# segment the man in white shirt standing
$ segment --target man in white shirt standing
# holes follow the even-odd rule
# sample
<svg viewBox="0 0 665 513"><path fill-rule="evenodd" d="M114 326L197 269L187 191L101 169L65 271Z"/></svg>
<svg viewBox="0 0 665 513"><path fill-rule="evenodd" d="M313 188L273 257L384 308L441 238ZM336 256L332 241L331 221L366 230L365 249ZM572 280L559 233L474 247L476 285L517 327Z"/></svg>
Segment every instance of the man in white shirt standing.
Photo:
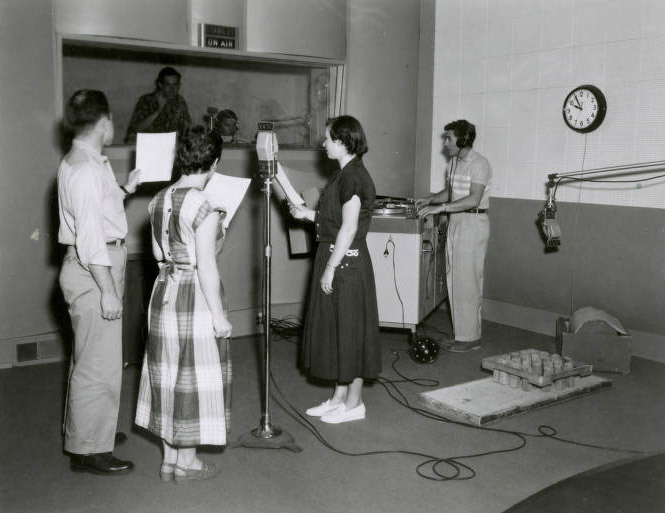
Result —
<svg viewBox="0 0 665 513"><path fill-rule="evenodd" d="M454 340L448 351L463 352L481 347L481 309L482 305L484 268L489 239L489 199L492 175L492 171L487 159L472 148L476 135L475 125L465 120L458 120L445 125L443 137L443 152L448 162L445 173L444 190L416 200L419 215L449 213L446 246L446 269L448 294L454 333Z"/></svg>
<svg viewBox="0 0 665 513"><path fill-rule="evenodd" d="M126 254L124 239L127 233L127 223L123 203L126 195L135 192L139 179L139 170L132 171L125 186L118 185L107 158L101 154L103 147L113 142L114 128L107 98L101 91L80 90L73 95L66 105L66 123L75 133L71 150L63 159L58 170L59 228L58 241L67 246L59 280L70 314L74 335L64 426L64 448L71 456L71 470L108 475L131 471L134 463L113 457L119 408L122 370L122 303Z"/></svg>

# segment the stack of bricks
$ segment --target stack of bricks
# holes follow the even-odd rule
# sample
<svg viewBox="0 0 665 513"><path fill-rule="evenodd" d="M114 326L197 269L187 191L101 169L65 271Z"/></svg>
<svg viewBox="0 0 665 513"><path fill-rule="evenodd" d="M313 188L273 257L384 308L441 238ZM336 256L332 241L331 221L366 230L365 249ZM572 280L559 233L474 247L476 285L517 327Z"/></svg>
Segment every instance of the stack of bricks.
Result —
<svg viewBox="0 0 665 513"><path fill-rule="evenodd" d="M574 363L570 358L537 350L524 350L522 351L509 353L497 357L493 360L500 365L502 369L515 369L517 373L512 373L508 370L493 369L493 381L514 388L520 388L525 391L530 391L535 388L544 391L549 391L553 389L562 390L576 385L576 377L572 375L553 380L551 377L574 368ZM554 383L539 386L539 382Z"/></svg>

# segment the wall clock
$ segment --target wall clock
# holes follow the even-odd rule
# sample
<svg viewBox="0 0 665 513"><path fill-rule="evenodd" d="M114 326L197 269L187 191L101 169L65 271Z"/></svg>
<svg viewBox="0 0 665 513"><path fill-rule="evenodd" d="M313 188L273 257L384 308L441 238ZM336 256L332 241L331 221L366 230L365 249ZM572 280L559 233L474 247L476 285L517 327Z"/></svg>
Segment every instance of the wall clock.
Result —
<svg viewBox="0 0 665 513"><path fill-rule="evenodd" d="M562 110L564 120L568 127L575 131L582 133L590 132L598 128L602 123L604 119L606 111L606 100L604 95L600 89L592 85L581 85L572 90L567 96L564 102Z"/></svg>

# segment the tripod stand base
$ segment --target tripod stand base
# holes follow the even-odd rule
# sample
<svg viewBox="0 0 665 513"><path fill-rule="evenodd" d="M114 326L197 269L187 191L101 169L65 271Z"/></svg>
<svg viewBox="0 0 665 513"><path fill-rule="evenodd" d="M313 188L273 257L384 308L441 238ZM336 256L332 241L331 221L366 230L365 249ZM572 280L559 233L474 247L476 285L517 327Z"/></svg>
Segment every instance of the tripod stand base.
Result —
<svg viewBox="0 0 665 513"><path fill-rule="evenodd" d="M268 429L261 427L255 429L248 433L241 435L238 439L238 444L243 447L250 448L277 449L284 448L297 453L301 452L302 448L295 443L295 439L287 432L276 426L268 426Z"/></svg>

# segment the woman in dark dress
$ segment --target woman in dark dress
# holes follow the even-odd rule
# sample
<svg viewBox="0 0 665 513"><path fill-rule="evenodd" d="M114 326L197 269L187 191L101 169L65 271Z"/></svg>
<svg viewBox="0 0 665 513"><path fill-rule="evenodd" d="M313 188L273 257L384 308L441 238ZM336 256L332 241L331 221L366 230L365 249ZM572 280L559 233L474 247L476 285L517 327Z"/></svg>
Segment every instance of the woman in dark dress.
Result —
<svg viewBox="0 0 665 513"><path fill-rule="evenodd" d="M320 417L325 423L341 423L365 418L366 411L361 395L364 380L375 379L381 370L381 360L375 285L372 265L366 243L366 236L371 219L371 210L375 201L375 186L362 161L362 155L367 152L367 144L363 128L357 120L349 115L328 120L324 145L329 159L338 160L339 166L324 189L316 211L300 206L290 206L293 217L315 222L318 245L314 265L302 345L302 362L305 370L311 377L336 382L332 398L306 411L307 415Z"/></svg>

